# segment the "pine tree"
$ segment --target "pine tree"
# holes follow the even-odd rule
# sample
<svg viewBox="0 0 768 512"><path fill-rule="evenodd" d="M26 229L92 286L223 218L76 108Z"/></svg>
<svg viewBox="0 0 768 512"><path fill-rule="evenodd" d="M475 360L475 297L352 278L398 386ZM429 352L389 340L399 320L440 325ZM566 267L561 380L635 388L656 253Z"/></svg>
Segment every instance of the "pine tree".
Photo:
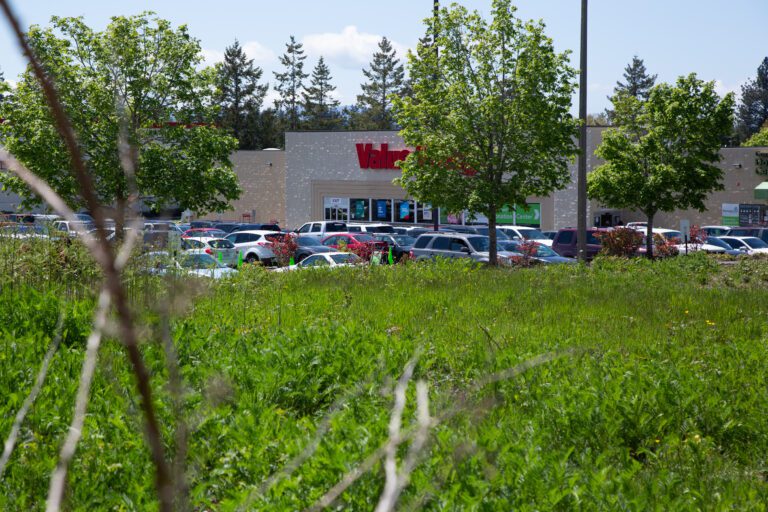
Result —
<svg viewBox="0 0 768 512"><path fill-rule="evenodd" d="M391 109L392 103L390 99L391 94L402 96L404 88L404 67L396 56L396 52L388 39L384 36L379 44L379 51L373 55L373 59L368 70L364 69L363 74L369 82L361 84L362 94L357 97L359 109L363 111L363 118L362 123L368 128L375 129L390 130L396 127L392 117Z"/></svg>
<svg viewBox="0 0 768 512"><path fill-rule="evenodd" d="M332 78L328 67L321 56L311 75L310 86L305 88L303 95L303 104L306 127L310 129L330 129L337 128L340 124L340 119L337 110L340 103L329 95L337 88L331 84Z"/></svg>
<svg viewBox="0 0 768 512"><path fill-rule="evenodd" d="M766 57L758 68L756 78L751 80L742 86L741 93L741 98L736 113L736 135L739 140L743 141L760 131L761 127L768 121L768 57Z"/></svg>
<svg viewBox="0 0 768 512"><path fill-rule="evenodd" d="M277 81L275 88L280 95L280 99L276 102L276 106L279 111L288 129L295 130L299 127L301 94L305 79L309 75L303 72L304 61L307 55L304 55L303 44L297 43L294 36L290 36L290 41L286 45L286 53L280 57L280 63L286 68L283 73L273 72Z"/></svg>
<svg viewBox="0 0 768 512"><path fill-rule="evenodd" d="M614 104L616 99L623 95L633 96L641 101L647 101L651 90L655 84L658 75L649 75L644 64L644 61L635 55L632 60L632 62L625 67L623 75L625 83L618 81L614 90L614 94L608 97ZM606 115L610 123L614 123L615 115L613 110L606 109Z"/></svg>
<svg viewBox="0 0 768 512"><path fill-rule="evenodd" d="M256 149L258 145L258 135L255 126L266 93L269 85L259 83L263 73L262 68L253 65L253 59L249 59L236 39L234 44L226 48L224 62L217 66L219 89L219 100L221 108L221 122L224 127L230 129L238 140L240 149Z"/></svg>

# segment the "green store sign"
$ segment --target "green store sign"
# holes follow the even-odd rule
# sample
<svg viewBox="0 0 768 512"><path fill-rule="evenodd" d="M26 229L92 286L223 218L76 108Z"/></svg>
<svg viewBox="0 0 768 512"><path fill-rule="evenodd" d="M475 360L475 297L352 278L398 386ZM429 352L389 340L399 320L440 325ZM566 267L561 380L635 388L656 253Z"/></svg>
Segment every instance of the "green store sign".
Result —
<svg viewBox="0 0 768 512"><path fill-rule="evenodd" d="M520 206L514 208L506 205L501 208L497 215L497 223L504 224L512 224L537 226L541 226L541 207L540 203L528 203L527 208Z"/></svg>

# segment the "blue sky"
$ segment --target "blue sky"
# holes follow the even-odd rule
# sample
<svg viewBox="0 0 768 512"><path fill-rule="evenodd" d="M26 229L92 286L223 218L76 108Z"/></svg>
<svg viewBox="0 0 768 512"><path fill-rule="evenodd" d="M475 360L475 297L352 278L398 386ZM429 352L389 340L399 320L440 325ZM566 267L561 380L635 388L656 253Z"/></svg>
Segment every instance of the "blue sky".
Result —
<svg viewBox="0 0 768 512"><path fill-rule="evenodd" d="M324 55L336 82L338 96L344 105L354 103L362 77L361 69L366 66L381 36L387 36L401 52L412 46L424 32L423 18L431 14L432 0L248 0L218 0L213 2L192 0L133 0L126 2L83 0L15 0L15 4L24 24L47 24L51 16L83 16L92 27L103 28L112 16L151 10L177 24L187 24L192 35L199 39L208 62L220 59L224 49L237 38L273 84L272 71L280 69L277 60L290 34L306 44L308 69L313 66L320 55ZM741 84L755 75L758 65L768 54L768 2L764 0L590 0L588 91L588 112L600 112L608 106L607 97L633 55L643 58L649 71L658 74L660 81L674 81L677 76L695 71L702 79L717 81L718 92L738 91ZM580 0L518 0L518 16L524 19L543 19L559 51L573 50L572 63L578 65ZM8 80L15 80L25 64L4 23L0 33L0 67ZM461 4L488 14L491 0L464 0Z"/></svg>

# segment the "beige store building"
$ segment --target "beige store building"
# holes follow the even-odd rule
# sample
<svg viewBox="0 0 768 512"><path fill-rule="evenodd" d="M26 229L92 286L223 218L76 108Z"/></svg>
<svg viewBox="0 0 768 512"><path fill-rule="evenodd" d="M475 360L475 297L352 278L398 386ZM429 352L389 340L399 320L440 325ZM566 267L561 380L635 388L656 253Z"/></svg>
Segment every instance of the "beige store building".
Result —
<svg viewBox="0 0 768 512"><path fill-rule="evenodd" d="M287 132L285 150L239 151L232 157L244 193L230 211L207 218L262 222L276 220L289 229L311 220L341 220L357 222L432 223L430 206L413 200L403 189L391 182L401 174L394 164L408 149L396 131L387 131L339 132ZM768 155L768 148L723 148L720 165L724 172L724 190L710 195L705 212L683 211L659 214L654 223L660 227L678 228L681 220L700 225L715 224L768 224L768 200L755 198L755 190L764 180L768 182ZM570 167L572 180L569 186L546 197L528 197L529 211L508 212L499 222L531 225L550 230L576 225L576 165L575 161ZM590 202L588 216L591 225L605 226L645 219L637 212L606 208L595 202ZM588 131L588 171L603 163L594 154L605 128L590 127ZM470 220L461 216L450 216L441 210L441 224Z"/></svg>

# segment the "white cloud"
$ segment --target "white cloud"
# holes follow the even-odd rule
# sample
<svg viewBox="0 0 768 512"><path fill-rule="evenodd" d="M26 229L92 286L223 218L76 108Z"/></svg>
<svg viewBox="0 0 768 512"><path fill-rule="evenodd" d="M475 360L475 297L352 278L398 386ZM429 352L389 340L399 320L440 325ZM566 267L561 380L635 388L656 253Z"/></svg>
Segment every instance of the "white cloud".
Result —
<svg viewBox="0 0 768 512"><path fill-rule="evenodd" d="M383 37L380 35L360 32L356 26L352 25L343 28L341 32L331 33L309 34L302 39L306 52L316 58L322 56L343 66L356 68L369 63L373 55L378 49L378 44ZM397 56L402 60L405 56L407 50L404 46L392 41L393 46L397 52Z"/></svg>
<svg viewBox="0 0 768 512"><path fill-rule="evenodd" d="M202 49L203 61L203 66L211 66L215 64L224 60L224 53L220 51L208 49Z"/></svg>
<svg viewBox="0 0 768 512"><path fill-rule="evenodd" d="M726 84L720 80L715 80L715 92L722 97L729 93L733 93L738 96L740 92L742 84L730 85Z"/></svg>

